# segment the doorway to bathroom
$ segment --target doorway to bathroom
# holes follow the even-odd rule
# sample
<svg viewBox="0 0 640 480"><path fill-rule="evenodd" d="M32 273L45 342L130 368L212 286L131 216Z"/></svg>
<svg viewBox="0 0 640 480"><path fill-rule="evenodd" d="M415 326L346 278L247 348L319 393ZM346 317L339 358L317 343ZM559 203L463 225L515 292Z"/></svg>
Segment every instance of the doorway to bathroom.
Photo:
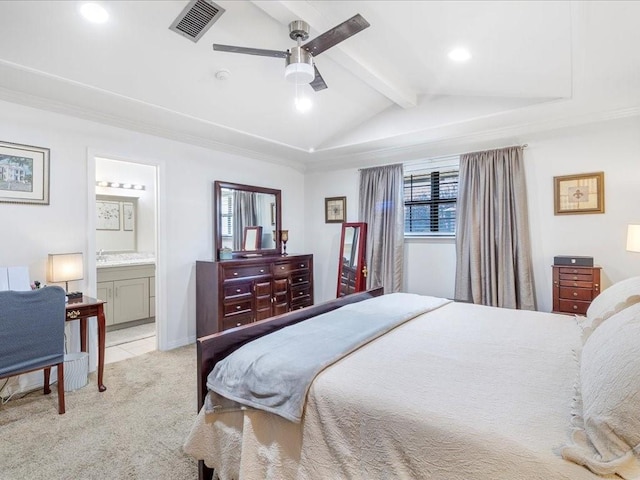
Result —
<svg viewBox="0 0 640 480"><path fill-rule="evenodd" d="M157 346L156 303L156 291L157 215L156 192L157 166L100 157L95 157L96 188L95 207L95 229L97 297L106 301L105 313L107 326L105 363L112 363L156 350Z"/></svg>

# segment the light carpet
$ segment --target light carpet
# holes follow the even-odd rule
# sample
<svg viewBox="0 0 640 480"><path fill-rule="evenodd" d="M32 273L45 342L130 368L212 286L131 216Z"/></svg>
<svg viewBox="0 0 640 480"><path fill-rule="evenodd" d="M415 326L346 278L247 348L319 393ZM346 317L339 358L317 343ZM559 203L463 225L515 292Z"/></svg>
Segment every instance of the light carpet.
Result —
<svg viewBox="0 0 640 480"><path fill-rule="evenodd" d="M104 379L107 391L100 393L97 389L95 372L90 375L88 385L74 392L66 392L66 415L57 414L57 388L53 386L51 395L43 396L41 390L32 393L21 399L14 399L0 408L0 480L48 479L151 479L192 480L197 478L197 462L183 453L182 446L196 416L196 355L195 344L165 352L157 351L105 366Z"/></svg>

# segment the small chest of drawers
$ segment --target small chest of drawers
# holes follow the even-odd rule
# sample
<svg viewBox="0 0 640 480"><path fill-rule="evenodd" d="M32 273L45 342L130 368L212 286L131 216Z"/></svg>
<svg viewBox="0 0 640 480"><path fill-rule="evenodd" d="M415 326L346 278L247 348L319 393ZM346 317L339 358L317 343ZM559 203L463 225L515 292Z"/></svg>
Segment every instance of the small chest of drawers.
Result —
<svg viewBox="0 0 640 480"><path fill-rule="evenodd" d="M571 313L584 315L592 301L600 292L600 275L601 267L585 267L561 266L553 265L553 312L558 313Z"/></svg>

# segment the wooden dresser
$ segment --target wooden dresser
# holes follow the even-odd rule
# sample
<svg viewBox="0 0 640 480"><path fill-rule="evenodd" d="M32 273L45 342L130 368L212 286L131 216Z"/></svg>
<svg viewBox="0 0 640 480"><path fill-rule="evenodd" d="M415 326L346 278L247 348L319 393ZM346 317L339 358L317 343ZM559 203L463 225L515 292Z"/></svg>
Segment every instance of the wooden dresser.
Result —
<svg viewBox="0 0 640 480"><path fill-rule="evenodd" d="M313 305L313 255L292 255L284 256L276 255L252 258L215 261L196 261L196 333L199 337L277 315L308 306Z"/></svg>
<svg viewBox="0 0 640 480"><path fill-rule="evenodd" d="M558 313L572 313L584 315L592 301L600 292L600 275L601 267L585 267L553 265L553 312Z"/></svg>

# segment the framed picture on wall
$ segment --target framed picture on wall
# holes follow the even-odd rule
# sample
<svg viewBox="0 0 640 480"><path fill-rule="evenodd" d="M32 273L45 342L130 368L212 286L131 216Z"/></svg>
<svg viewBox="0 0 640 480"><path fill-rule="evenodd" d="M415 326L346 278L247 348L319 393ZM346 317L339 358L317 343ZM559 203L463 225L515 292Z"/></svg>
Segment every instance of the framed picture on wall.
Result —
<svg viewBox="0 0 640 480"><path fill-rule="evenodd" d="M325 223L342 223L346 221L346 197L342 196L343 197L331 197L325 198Z"/></svg>
<svg viewBox="0 0 640 480"><path fill-rule="evenodd" d="M97 215L96 222L96 230L121 230L120 221L120 202L108 201L96 201L96 211Z"/></svg>
<svg viewBox="0 0 640 480"><path fill-rule="evenodd" d="M123 216L123 231L133 231L135 223L135 215L134 204L130 202L122 202Z"/></svg>
<svg viewBox="0 0 640 480"><path fill-rule="evenodd" d="M575 214L604 213L604 172L559 176L554 177L554 215Z"/></svg>
<svg viewBox="0 0 640 480"><path fill-rule="evenodd" d="M4 142L0 142L0 202L8 203L49 205L49 160L50 150L45 148Z"/></svg>

